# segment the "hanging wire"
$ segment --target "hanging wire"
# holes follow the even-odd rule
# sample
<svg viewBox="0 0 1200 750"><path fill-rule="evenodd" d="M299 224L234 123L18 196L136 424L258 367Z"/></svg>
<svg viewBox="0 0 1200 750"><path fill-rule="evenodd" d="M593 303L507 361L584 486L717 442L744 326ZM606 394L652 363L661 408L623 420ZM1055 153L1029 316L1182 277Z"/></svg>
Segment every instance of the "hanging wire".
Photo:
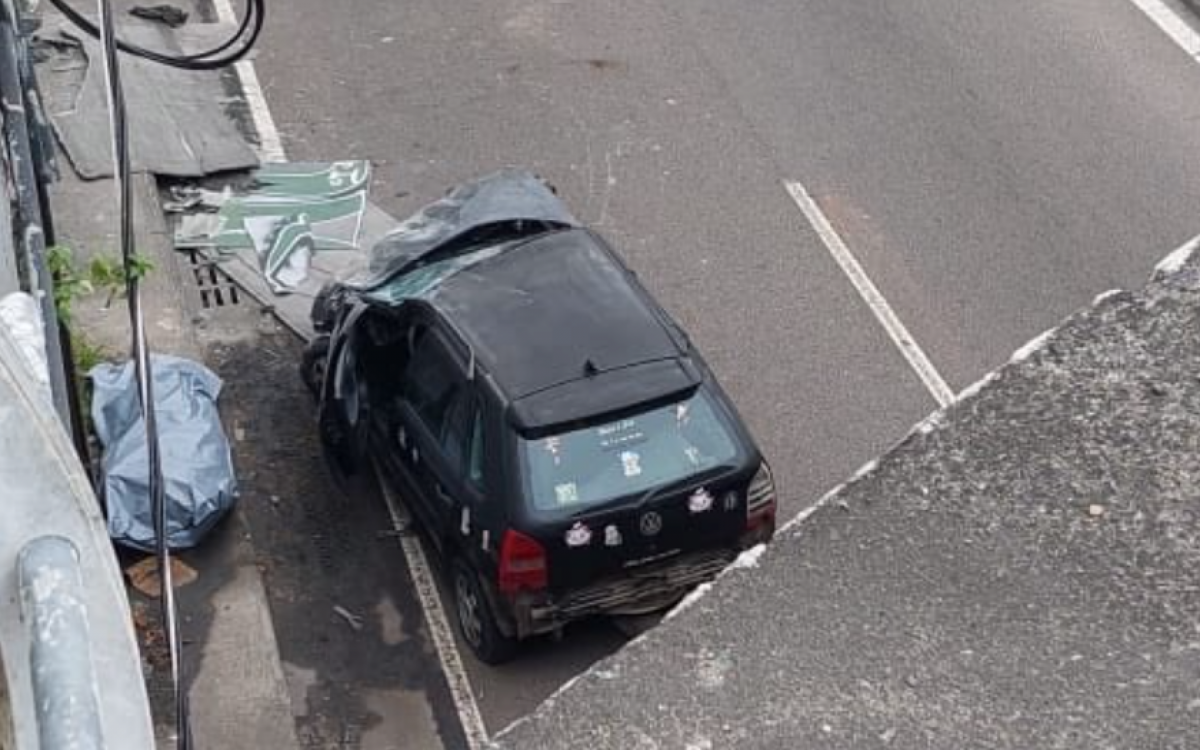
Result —
<svg viewBox="0 0 1200 750"><path fill-rule="evenodd" d="M221 44L209 50L189 55L174 55L148 49L125 41L113 36L117 49L135 56L168 66L191 71L203 71L219 69L237 61L249 53L261 33L265 20L265 0L247 0L246 10L236 31ZM102 30L89 19L70 5L67 0L50 0L51 4L75 25L86 33L98 39L102 37ZM236 45L236 49L228 51Z"/></svg>

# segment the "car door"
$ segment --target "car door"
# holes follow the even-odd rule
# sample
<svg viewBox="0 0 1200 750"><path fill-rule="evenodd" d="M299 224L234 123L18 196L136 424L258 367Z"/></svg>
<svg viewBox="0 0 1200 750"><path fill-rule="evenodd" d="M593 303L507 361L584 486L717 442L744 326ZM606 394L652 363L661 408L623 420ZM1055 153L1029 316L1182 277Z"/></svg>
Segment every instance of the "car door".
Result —
<svg viewBox="0 0 1200 750"><path fill-rule="evenodd" d="M436 329L427 329L415 344L412 355L404 374L399 423L396 439L399 447L400 460L417 491L413 506L434 542L440 546L448 531L454 527L453 483L448 480L451 472L442 439L452 407L466 385L466 378L445 337Z"/></svg>
<svg viewBox="0 0 1200 750"><path fill-rule="evenodd" d="M482 572L487 571L498 531L498 503L490 495L489 488L495 485L488 449L492 439L483 398L474 382L467 382L457 391L441 433L442 460L436 469L441 471L438 480L443 488L443 496L449 497L451 514L458 521L454 533L461 553Z"/></svg>

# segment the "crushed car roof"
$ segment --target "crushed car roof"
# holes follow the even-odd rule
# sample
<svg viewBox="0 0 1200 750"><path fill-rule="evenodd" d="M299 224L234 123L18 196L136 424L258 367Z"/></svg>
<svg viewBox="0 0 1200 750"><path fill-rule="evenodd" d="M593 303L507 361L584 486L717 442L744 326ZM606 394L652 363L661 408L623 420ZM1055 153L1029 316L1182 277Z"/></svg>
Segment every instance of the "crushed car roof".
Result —
<svg viewBox="0 0 1200 750"><path fill-rule="evenodd" d="M661 320L657 311L630 279L629 273L600 243L600 239L585 229L555 231L534 239L505 247L450 275L429 296L430 302L456 324L479 360L512 399L519 399L559 385L652 362L678 358L685 353Z"/></svg>
<svg viewBox="0 0 1200 750"><path fill-rule="evenodd" d="M630 273L607 249L596 235L582 228L548 231L538 237L496 244L414 268L365 293L365 298L379 305L398 306L411 299L424 300L452 322L480 363L514 404L514 417L522 428L531 429L582 418L648 401L695 386L701 380L688 358L685 339L669 330L656 308L630 277Z"/></svg>

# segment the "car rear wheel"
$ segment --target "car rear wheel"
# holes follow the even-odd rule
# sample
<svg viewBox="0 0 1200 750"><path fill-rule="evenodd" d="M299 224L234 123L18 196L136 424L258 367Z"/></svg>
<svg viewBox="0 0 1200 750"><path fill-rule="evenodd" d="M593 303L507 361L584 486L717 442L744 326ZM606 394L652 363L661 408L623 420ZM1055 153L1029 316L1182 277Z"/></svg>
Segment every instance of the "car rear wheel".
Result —
<svg viewBox="0 0 1200 750"><path fill-rule="evenodd" d="M453 569L455 606L460 633L474 654L484 663L494 665L508 661L516 654L517 640L505 635L499 628L488 601L476 576L462 560L455 562Z"/></svg>

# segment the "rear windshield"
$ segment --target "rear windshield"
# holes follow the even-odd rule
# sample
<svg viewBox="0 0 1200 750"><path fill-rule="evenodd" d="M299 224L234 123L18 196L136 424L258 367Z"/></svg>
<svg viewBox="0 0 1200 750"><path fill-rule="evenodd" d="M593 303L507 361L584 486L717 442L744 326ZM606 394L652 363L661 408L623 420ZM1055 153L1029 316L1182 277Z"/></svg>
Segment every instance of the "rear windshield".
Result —
<svg viewBox="0 0 1200 750"><path fill-rule="evenodd" d="M731 464L739 457L738 444L710 396L701 388L686 400L615 421L533 440L520 439L520 444L528 492L535 510L581 510L622 496L645 492L657 486L682 479L715 466Z"/></svg>

